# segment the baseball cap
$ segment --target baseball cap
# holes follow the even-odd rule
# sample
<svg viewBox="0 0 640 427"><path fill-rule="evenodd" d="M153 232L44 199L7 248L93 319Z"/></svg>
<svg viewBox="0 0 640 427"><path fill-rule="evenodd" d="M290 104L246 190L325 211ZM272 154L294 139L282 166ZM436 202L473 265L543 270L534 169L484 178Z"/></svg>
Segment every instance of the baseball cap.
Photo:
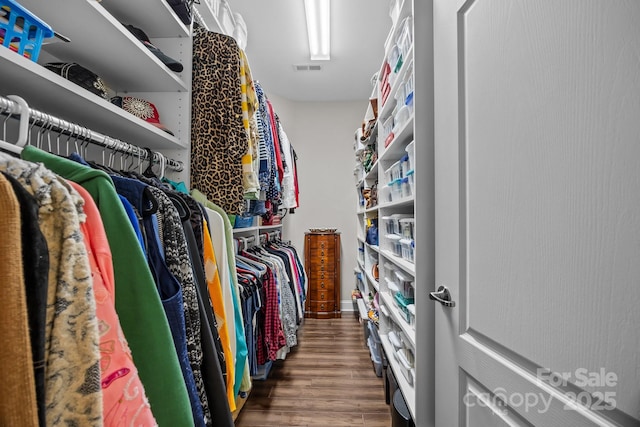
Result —
<svg viewBox="0 0 640 427"><path fill-rule="evenodd" d="M183 70L183 66L181 63L165 54L151 43L145 32L141 29L132 25L128 24L124 26L138 39L153 53L170 69L175 72L180 72Z"/></svg>
<svg viewBox="0 0 640 427"><path fill-rule="evenodd" d="M95 94L105 99L108 99L108 89L104 82L100 77L90 70L76 63L70 62L53 62L44 64L44 67L66 79Z"/></svg>
<svg viewBox="0 0 640 427"><path fill-rule="evenodd" d="M159 114L157 109L154 104L144 99L130 96L119 96L111 98L111 102L128 112L140 118L166 132L174 136L173 132L160 122Z"/></svg>

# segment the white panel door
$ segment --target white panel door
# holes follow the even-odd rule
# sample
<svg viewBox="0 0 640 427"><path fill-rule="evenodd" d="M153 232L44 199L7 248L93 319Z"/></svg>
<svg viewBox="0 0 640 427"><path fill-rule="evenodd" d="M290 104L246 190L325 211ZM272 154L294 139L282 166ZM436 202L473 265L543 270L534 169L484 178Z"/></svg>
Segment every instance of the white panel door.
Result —
<svg viewBox="0 0 640 427"><path fill-rule="evenodd" d="M456 305L452 309L436 302L436 417L435 426L554 426L640 426L640 0L434 0L436 284L447 286Z"/></svg>

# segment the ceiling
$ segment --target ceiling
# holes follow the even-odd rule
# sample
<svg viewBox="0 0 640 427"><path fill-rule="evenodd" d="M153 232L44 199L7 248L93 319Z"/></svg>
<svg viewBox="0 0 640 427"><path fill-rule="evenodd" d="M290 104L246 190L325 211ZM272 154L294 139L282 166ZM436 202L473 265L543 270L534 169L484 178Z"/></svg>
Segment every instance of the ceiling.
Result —
<svg viewBox="0 0 640 427"><path fill-rule="evenodd" d="M267 93L297 101L347 101L368 99L372 92L371 78L380 68L384 54L384 42L391 26L389 14L389 0L332 0L331 5L331 61L310 61L309 56L303 0L228 0L231 10L241 14L246 24L248 31L246 52L254 79L259 81ZM321 71L294 71L294 64L321 65Z"/></svg>

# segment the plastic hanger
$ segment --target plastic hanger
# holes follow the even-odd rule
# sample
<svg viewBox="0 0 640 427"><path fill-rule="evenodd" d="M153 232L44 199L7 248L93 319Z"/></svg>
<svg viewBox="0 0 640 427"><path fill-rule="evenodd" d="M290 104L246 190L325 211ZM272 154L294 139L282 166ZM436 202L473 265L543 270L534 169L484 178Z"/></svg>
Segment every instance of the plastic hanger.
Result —
<svg viewBox="0 0 640 427"><path fill-rule="evenodd" d="M21 153L28 140L29 132L29 107L26 101L21 97L14 95L6 96L17 103L19 107L20 122L19 123L19 132L17 141L13 143L0 139L0 148L13 153L17 154ZM5 122L5 132L6 130L6 120ZM6 137L6 131L4 135L3 137Z"/></svg>

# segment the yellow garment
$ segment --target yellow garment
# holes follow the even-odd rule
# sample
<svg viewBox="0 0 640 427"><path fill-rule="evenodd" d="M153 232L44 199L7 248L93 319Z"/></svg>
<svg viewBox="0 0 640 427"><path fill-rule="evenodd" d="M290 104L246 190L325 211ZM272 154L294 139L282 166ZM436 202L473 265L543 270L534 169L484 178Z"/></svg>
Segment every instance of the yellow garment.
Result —
<svg viewBox="0 0 640 427"><path fill-rule="evenodd" d="M209 295L212 303L215 316L217 329L219 334L225 357L227 385L226 385L227 397L231 411L236 411L236 405L234 392L235 370L235 364L230 345L230 339L226 321L226 316L221 284L219 276L216 258L207 222L203 220L204 239L203 243L204 251L204 256L205 274L209 291Z"/></svg>
<svg viewBox="0 0 640 427"><path fill-rule="evenodd" d="M251 74L247 56L243 50L240 50L240 72L241 94L241 101L243 120L243 125L248 137L248 149L242 158L243 178L243 184L245 199L257 199L259 195L259 182L254 160L258 151L258 146L256 137L251 131L250 120L259 106L257 96Z"/></svg>

